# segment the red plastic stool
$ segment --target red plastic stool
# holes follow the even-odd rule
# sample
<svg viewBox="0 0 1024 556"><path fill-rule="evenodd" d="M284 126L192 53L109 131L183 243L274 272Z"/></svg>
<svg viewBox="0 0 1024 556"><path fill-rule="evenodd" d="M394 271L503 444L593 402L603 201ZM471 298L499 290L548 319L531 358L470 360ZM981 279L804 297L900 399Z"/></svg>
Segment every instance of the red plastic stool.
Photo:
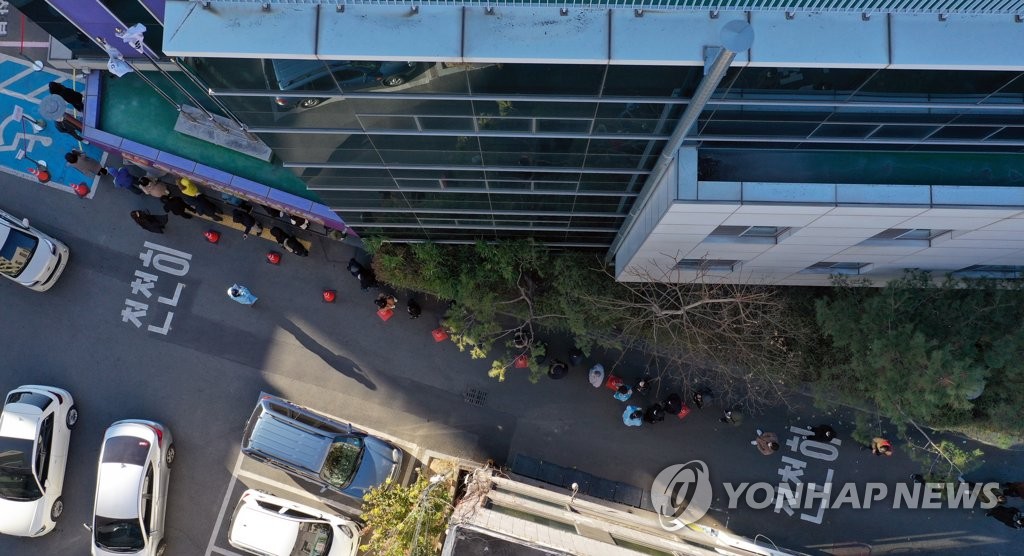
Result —
<svg viewBox="0 0 1024 556"><path fill-rule="evenodd" d="M605 387L611 390L616 391L625 383L622 378L615 375L609 375L607 382L605 383Z"/></svg>
<svg viewBox="0 0 1024 556"><path fill-rule="evenodd" d="M685 418L691 413L691 408L686 404L682 404L681 409L677 416L680 420Z"/></svg>
<svg viewBox="0 0 1024 556"><path fill-rule="evenodd" d="M431 331L431 333L436 343L437 342L441 342L449 338L448 334L443 327L439 327Z"/></svg>
<svg viewBox="0 0 1024 556"><path fill-rule="evenodd" d="M378 316L381 320L386 322L393 316L394 312L392 309L381 309L376 312Z"/></svg>

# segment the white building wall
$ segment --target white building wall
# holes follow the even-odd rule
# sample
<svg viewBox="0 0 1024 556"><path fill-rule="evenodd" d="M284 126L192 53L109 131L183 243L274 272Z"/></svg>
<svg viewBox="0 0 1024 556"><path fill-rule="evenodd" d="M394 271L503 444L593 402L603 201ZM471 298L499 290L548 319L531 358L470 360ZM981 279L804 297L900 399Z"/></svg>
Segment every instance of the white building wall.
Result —
<svg viewBox="0 0 1024 556"><path fill-rule="evenodd" d="M866 264L859 275L879 285L902 275L905 269L917 268L943 274L975 265L1024 265L1024 188L1013 187L897 186L882 185L698 182L695 193L676 200L644 240L633 239L638 245L630 257L617 259L616 278L627 282L642 274L661 274L659 269L672 268L679 259L739 260L731 272L716 269L704 279L727 282L737 281L793 285L830 285L830 274L810 272L806 269L819 262L845 262ZM775 243L753 243L708 235L718 226L772 226L792 229ZM867 240L891 228L945 230L952 231L931 240ZM681 282L695 279L696 271L680 271L674 276ZM693 187L681 187L682 196Z"/></svg>

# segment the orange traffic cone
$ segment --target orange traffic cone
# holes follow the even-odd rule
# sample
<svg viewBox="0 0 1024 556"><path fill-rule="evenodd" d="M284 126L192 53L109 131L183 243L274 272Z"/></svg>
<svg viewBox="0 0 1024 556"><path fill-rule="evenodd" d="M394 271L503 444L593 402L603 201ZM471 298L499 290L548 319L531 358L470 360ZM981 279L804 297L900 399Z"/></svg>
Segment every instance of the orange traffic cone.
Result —
<svg viewBox="0 0 1024 556"><path fill-rule="evenodd" d="M336 300L336 291L329 289L324 289L322 293L322 298L325 303L334 303Z"/></svg>
<svg viewBox="0 0 1024 556"><path fill-rule="evenodd" d="M211 243L218 243L220 236L219 232L212 230L208 230L202 235Z"/></svg>
<svg viewBox="0 0 1024 556"><path fill-rule="evenodd" d="M72 184L71 189L81 198L85 198L89 194L90 190L87 184L83 182L76 184Z"/></svg>
<svg viewBox="0 0 1024 556"><path fill-rule="evenodd" d="M274 265L278 265L281 261L281 255L278 253L273 251L269 251L266 256L267 262Z"/></svg>
<svg viewBox="0 0 1024 556"><path fill-rule="evenodd" d="M30 168L29 173L36 177L40 183L47 183L50 179L50 174L46 168L41 166L36 168Z"/></svg>

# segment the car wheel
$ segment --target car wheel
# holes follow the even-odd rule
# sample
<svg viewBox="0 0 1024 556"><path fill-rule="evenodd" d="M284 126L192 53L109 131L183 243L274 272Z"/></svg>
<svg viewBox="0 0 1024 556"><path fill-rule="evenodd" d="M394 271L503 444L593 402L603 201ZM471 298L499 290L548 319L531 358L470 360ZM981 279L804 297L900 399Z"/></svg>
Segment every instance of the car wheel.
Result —
<svg viewBox="0 0 1024 556"><path fill-rule="evenodd" d="M167 545L165 541L161 541L158 545L155 554L155 556L163 556L166 552Z"/></svg>
<svg viewBox="0 0 1024 556"><path fill-rule="evenodd" d="M69 410L66 417L66 424L69 429L74 428L74 427L78 420L79 414L76 406L72 406Z"/></svg>
<svg viewBox="0 0 1024 556"><path fill-rule="evenodd" d="M176 455L176 451L175 447L172 443L168 448L165 457L165 462L168 467L170 467L174 461Z"/></svg>
<svg viewBox="0 0 1024 556"><path fill-rule="evenodd" d="M63 499L59 497L52 505L50 515L52 520L56 521L62 514L64 509Z"/></svg>
<svg viewBox="0 0 1024 556"><path fill-rule="evenodd" d="M316 106L322 103L324 99L314 98L307 98L299 102L299 106L302 108L311 108Z"/></svg>
<svg viewBox="0 0 1024 556"><path fill-rule="evenodd" d="M399 75L388 77L383 80L383 85L388 87L392 87L401 85L405 83L406 81L404 77Z"/></svg>

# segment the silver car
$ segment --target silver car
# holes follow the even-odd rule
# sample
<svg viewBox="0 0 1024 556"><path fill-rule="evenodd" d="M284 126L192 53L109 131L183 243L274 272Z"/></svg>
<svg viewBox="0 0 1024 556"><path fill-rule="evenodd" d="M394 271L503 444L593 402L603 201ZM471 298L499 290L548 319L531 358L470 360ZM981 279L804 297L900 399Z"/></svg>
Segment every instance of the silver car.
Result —
<svg viewBox="0 0 1024 556"><path fill-rule="evenodd" d="M111 425L105 433L100 455L92 525L85 524L91 532L91 555L96 556L122 556L126 554L157 556L164 554L167 545L164 539L166 529L165 514L170 468L176 456L171 433L167 427L156 422L141 420L122 420Z"/></svg>

